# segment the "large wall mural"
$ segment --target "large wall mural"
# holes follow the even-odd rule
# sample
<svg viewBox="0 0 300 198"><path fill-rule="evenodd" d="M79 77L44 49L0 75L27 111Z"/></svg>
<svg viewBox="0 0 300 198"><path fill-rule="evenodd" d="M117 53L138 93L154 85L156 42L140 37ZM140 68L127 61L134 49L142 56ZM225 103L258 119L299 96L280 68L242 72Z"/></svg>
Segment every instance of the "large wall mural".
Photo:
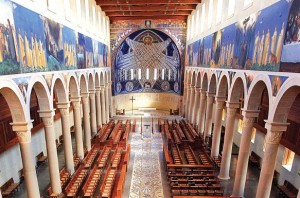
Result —
<svg viewBox="0 0 300 198"><path fill-rule="evenodd" d="M274 71L279 71L280 62L286 24L289 9L291 5L291 2L286 0L282 0L276 3L233 24L228 26L221 30L205 37L189 45L188 44L187 53L188 61L186 61L186 65L191 66L196 66L217 68L244 69L251 70Z"/></svg>
<svg viewBox="0 0 300 198"><path fill-rule="evenodd" d="M295 63L295 62L299 63L300 61L300 57L299 53L294 53L300 51L300 0L294 0L291 7L287 23L286 31L283 49L282 56L282 62L291 62Z"/></svg>
<svg viewBox="0 0 300 198"><path fill-rule="evenodd" d="M119 94L141 92L171 92L180 93L181 65L180 53L174 41L166 34L160 31L152 29L145 29L134 32L130 35L121 43L116 56L114 66L114 91L115 95Z"/></svg>
<svg viewBox="0 0 300 198"><path fill-rule="evenodd" d="M174 79L179 79L183 77L183 74L181 65L184 65L184 57L186 38L186 21L180 20L135 20L131 21L114 21L110 27L111 51L111 60L115 65L112 69L114 82L114 94L120 94L134 92L175 92L181 94L182 82ZM131 83L127 86L129 91L127 92L125 82L127 81L120 80L120 76L126 76L126 79L130 79L131 75L131 71L125 74L120 72L120 64L118 67L115 63L124 64L119 61L121 56L120 51L125 56L124 52L134 41L138 42L142 46L144 45L152 48L152 52L149 51L145 57L138 61L143 62L143 70L144 72L148 65L150 69L151 64L155 65L157 70L157 78L164 76L165 83L161 84L153 80L149 81L142 80L139 82ZM175 71L176 66L172 67L171 60L174 57L170 57L163 61L156 58L154 62L150 64L153 60L146 61L147 57L156 57L156 55L162 54L160 59L170 56L171 53L177 56L177 51L180 58L179 68L176 68L177 72L170 73L170 77L174 80L167 80L169 77L169 71ZM145 36L145 40L135 40L135 37L142 39L142 37L137 37L137 35L147 30L150 35L152 36L147 39ZM156 51L155 46L158 47L169 43L168 47L163 52L161 48ZM154 76L154 70L150 70L149 71L149 78ZM166 66L165 70L160 69L156 66L160 65L161 69ZM141 76L145 77L146 73L141 72ZM152 45L144 44L151 41ZM134 76L138 76L138 73L133 73ZM163 54L161 52L165 53L166 52L170 54ZM155 69L152 65L151 69ZM142 53L143 51L137 50ZM178 63L178 60L174 61Z"/></svg>
<svg viewBox="0 0 300 198"><path fill-rule="evenodd" d="M89 37L75 31L65 26L36 13L26 8L8 0L0 0L0 5L1 9L0 16L0 75L15 74L19 73L36 72L62 70L73 69L77 69L108 66L108 46L93 40ZM97 46L97 51L95 51L95 46ZM97 56L94 55L95 52Z"/></svg>

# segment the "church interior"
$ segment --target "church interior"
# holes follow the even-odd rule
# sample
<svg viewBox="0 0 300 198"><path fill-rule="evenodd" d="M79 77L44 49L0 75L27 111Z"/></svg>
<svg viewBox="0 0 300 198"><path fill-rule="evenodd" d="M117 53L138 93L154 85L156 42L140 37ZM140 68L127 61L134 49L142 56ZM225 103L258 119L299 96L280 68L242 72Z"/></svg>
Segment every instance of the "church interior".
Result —
<svg viewBox="0 0 300 198"><path fill-rule="evenodd" d="M239 197L254 198L300 198L300 75L300 0L79 0L0 0L0 197L33 198L91 197L96 198L172 198Z"/></svg>

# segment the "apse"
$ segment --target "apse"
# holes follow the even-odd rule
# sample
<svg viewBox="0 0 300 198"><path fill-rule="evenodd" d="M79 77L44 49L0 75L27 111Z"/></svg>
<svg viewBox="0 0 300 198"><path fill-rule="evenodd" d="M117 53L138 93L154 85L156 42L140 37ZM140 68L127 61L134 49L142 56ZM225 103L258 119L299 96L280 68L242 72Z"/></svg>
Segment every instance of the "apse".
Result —
<svg viewBox="0 0 300 198"><path fill-rule="evenodd" d="M152 29L142 29L144 30L139 30L133 33L123 40L118 49L116 57L114 61L114 95L134 93L175 93L180 94L181 64L181 60L179 51L174 41L166 34L160 31Z"/></svg>

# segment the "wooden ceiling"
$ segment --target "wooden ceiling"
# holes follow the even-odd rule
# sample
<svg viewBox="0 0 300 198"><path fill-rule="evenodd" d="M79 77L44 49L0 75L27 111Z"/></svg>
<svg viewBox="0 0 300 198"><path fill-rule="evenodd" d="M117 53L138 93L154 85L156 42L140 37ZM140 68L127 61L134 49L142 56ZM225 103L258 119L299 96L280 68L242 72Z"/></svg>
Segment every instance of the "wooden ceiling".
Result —
<svg viewBox="0 0 300 198"><path fill-rule="evenodd" d="M198 3L201 3L201 0L96 0L96 2L106 14L110 19L111 22L118 20L127 20L148 19L179 19L186 20L188 16L196 7Z"/></svg>

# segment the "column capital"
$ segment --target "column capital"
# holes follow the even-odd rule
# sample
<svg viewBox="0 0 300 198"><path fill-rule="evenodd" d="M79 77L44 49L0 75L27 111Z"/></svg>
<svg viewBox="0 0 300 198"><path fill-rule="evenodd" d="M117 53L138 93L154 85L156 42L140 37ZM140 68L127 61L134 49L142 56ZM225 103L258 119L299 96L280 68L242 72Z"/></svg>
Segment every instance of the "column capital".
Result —
<svg viewBox="0 0 300 198"><path fill-rule="evenodd" d="M219 96L215 95L215 101L218 102L225 102L226 101L226 97L224 96Z"/></svg>
<svg viewBox="0 0 300 198"><path fill-rule="evenodd" d="M30 143L31 141L31 135L32 121L34 120L32 120L28 122L18 122L10 123L10 124L12 127L13 131L15 131L17 135L18 139L20 143Z"/></svg>
<svg viewBox="0 0 300 198"><path fill-rule="evenodd" d="M66 102L61 102L59 103L58 101L57 106L57 108L60 109L69 109L70 105L70 102L68 101Z"/></svg>
<svg viewBox="0 0 300 198"><path fill-rule="evenodd" d="M94 89L89 89L89 94L92 95L90 94L95 94L96 90Z"/></svg>
<svg viewBox="0 0 300 198"><path fill-rule="evenodd" d="M286 123L272 122L268 120L265 120L266 124L265 125L266 130L267 128L266 143L271 144L279 144L282 136L282 133L286 131L287 127L289 124L290 123Z"/></svg>
<svg viewBox="0 0 300 198"><path fill-rule="evenodd" d="M260 111L258 110L252 110L242 109L242 115L245 117L251 118L255 118L258 117Z"/></svg>
<svg viewBox="0 0 300 198"><path fill-rule="evenodd" d="M226 101L226 107L232 109L236 109L240 107L240 102L234 102Z"/></svg>
<svg viewBox="0 0 300 198"><path fill-rule="evenodd" d="M103 85L100 86L100 91L103 92L105 91L105 86Z"/></svg>
<svg viewBox="0 0 300 198"><path fill-rule="evenodd" d="M81 92L81 97L84 98L88 98L89 96L89 92Z"/></svg>
<svg viewBox="0 0 300 198"><path fill-rule="evenodd" d="M47 110L38 110L39 116L42 118L46 118L53 117L55 114L55 109L51 109Z"/></svg>
<svg viewBox="0 0 300 198"><path fill-rule="evenodd" d="M208 92L206 92L207 97L211 98L215 97L215 93L211 92L206 91Z"/></svg>
<svg viewBox="0 0 300 198"><path fill-rule="evenodd" d="M113 83L110 81L106 83L106 86L109 86Z"/></svg>
<svg viewBox="0 0 300 198"><path fill-rule="evenodd" d="M81 100L81 96L76 96L74 97L70 97L70 101L73 102L80 102Z"/></svg>
<svg viewBox="0 0 300 198"><path fill-rule="evenodd" d="M196 93L200 93L201 89L200 87L195 87L195 91Z"/></svg>
<svg viewBox="0 0 300 198"><path fill-rule="evenodd" d="M101 86L95 86L95 90L96 92L101 90Z"/></svg>

